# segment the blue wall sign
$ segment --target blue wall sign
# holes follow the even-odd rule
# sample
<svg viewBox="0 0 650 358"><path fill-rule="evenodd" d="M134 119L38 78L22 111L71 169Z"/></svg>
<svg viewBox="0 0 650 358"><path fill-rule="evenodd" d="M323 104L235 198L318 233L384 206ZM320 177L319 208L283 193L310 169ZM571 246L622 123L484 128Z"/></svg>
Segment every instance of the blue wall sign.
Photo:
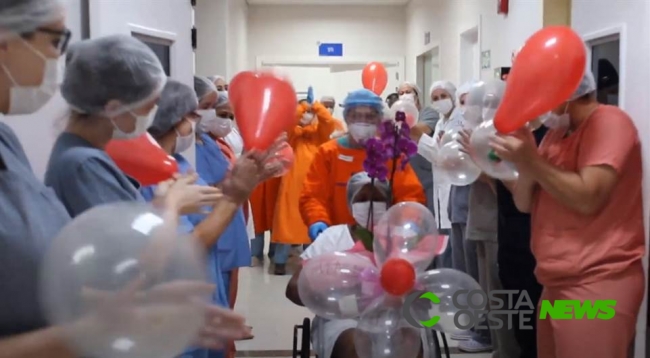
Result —
<svg viewBox="0 0 650 358"><path fill-rule="evenodd" d="M319 56L324 57L342 57L343 55L343 44L341 43L321 43L319 46Z"/></svg>

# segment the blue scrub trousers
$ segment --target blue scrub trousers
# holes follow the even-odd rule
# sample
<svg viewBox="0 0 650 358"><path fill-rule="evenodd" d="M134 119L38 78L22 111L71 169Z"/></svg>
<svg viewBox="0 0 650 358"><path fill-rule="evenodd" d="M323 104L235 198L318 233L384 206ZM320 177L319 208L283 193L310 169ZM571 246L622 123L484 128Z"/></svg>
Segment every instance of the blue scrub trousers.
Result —
<svg viewBox="0 0 650 358"><path fill-rule="evenodd" d="M292 246L298 246L300 245L282 244L272 244L275 245L275 255L273 256L273 260L275 264L285 264L288 260L289 254ZM310 244L304 244L302 249L307 249L308 245Z"/></svg>
<svg viewBox="0 0 650 358"><path fill-rule="evenodd" d="M264 256L264 238L265 234L261 233L256 235L251 241L251 256L258 258L261 262ZM276 248L276 243L270 243L268 257L273 260L275 254Z"/></svg>

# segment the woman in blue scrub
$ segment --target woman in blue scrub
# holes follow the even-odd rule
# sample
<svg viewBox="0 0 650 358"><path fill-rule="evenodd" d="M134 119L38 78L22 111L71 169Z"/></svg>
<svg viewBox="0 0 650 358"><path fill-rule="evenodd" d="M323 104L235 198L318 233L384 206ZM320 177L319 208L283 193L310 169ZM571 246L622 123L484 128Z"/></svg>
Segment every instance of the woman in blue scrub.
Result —
<svg viewBox="0 0 650 358"><path fill-rule="evenodd" d="M199 101L199 113L201 117L196 136L196 150L197 172L209 185L219 186L225 178L228 172L230 164L219 146L210 135L211 132L216 133L223 119L218 117L214 107L223 105L228 100L224 94L218 94L217 89L207 78L195 77L195 91ZM227 228L217 242L220 267L228 295L231 309L233 308L238 286L238 269L242 267L249 267L251 262L251 254L249 240L243 210L241 205ZM211 101L216 96L217 100Z"/></svg>
<svg viewBox="0 0 650 358"><path fill-rule="evenodd" d="M197 113L198 101L192 88L176 81L170 80L166 84L158 104L158 111L151 126L148 130L166 152L174 157L178 163L180 174L187 174L194 171L190 163L181 153L192 147L194 142L196 122L201 118ZM208 255L208 268L212 281L217 286L213 298L213 302L223 307L228 307L227 293L219 267L219 258L217 254L217 245L205 248ZM204 222L217 219L212 215L207 213L211 209L207 207L205 213L185 215L181 218L185 224L183 228L189 233ZM197 348L186 352L182 357L224 357L224 351L209 351L205 349ZM155 197L156 186L149 186L141 189L141 193L147 201L152 201ZM195 184L207 186L206 182L200 177Z"/></svg>
<svg viewBox="0 0 650 358"><path fill-rule="evenodd" d="M4 119L4 115L23 115L36 113L57 91L56 80L58 75L57 58L65 52L71 33L65 26L65 18L62 6L57 0L0 1L0 108L0 292L5 293L0 296L0 355L7 357L24 357L45 356L55 358L71 358L75 354L66 346L61 327L49 327L39 304L39 273L42 260L51 241L70 220L69 215L54 193L35 176L19 139ZM14 122L28 120L16 117Z"/></svg>

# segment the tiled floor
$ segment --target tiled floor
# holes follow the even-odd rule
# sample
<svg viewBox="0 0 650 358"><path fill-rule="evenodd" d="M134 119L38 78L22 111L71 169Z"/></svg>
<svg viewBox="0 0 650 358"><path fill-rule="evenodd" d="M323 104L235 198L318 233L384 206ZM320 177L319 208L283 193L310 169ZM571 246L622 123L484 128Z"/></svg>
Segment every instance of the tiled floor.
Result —
<svg viewBox="0 0 650 358"><path fill-rule="evenodd" d="M275 276L268 273L268 260L265 267L245 268L240 271L239 293L235 309L246 317L249 324L253 327L254 339L237 343L238 357L256 357L260 358L281 357L291 357L294 325L302 323L303 318L314 316L306 309L295 305L285 298L285 288L291 276ZM491 354L452 354L452 358L489 358ZM449 341L450 345L455 348L458 342Z"/></svg>

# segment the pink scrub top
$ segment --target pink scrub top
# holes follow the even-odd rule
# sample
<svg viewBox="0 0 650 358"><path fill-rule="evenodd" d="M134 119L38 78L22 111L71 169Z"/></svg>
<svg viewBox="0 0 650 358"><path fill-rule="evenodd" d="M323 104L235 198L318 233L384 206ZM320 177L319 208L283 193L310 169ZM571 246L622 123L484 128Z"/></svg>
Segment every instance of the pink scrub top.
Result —
<svg viewBox="0 0 650 358"><path fill-rule="evenodd" d="M642 165L640 140L634 124L629 116L617 107L602 105L579 126L575 132L565 137L566 130L550 130L540 145L539 152L550 164L569 172L577 172L588 166L609 166L617 172L618 180L605 206L597 213L589 216L580 214L563 205L540 187L536 190L532 211L532 232L531 247L537 262L536 275L540 283L547 287L583 284L611 277L627 269L640 261L645 252L645 244L642 202Z"/></svg>

